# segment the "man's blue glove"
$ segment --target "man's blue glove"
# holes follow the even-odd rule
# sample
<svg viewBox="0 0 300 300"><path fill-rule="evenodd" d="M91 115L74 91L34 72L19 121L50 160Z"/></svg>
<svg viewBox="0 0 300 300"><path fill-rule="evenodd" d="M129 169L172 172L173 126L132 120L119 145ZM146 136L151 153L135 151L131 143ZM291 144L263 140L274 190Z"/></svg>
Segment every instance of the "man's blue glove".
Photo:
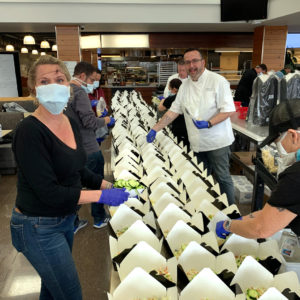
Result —
<svg viewBox="0 0 300 300"><path fill-rule="evenodd" d="M96 139L99 144L100 144L106 139L104 138L98 138Z"/></svg>
<svg viewBox="0 0 300 300"><path fill-rule="evenodd" d="M165 97L163 96L158 96L158 99L161 100L165 99Z"/></svg>
<svg viewBox="0 0 300 300"><path fill-rule="evenodd" d="M118 206L128 200L129 194L130 193L125 192L125 188L121 188L123 189L108 189L102 190L102 193L99 200L98 199L98 203L101 203L106 204L110 206Z"/></svg>
<svg viewBox="0 0 300 300"><path fill-rule="evenodd" d="M208 121L201 121L193 120L194 125L199 129L209 128L209 124Z"/></svg>
<svg viewBox="0 0 300 300"><path fill-rule="evenodd" d="M92 107L96 107L98 103L98 100L91 100L91 105Z"/></svg>
<svg viewBox="0 0 300 300"><path fill-rule="evenodd" d="M151 129L149 133L147 134L146 138L148 143L152 143L154 140L156 136L157 132L155 130Z"/></svg>
<svg viewBox="0 0 300 300"><path fill-rule="evenodd" d="M105 108L104 110L100 116L100 117L104 117L107 116L108 112Z"/></svg>
<svg viewBox="0 0 300 300"><path fill-rule="evenodd" d="M107 125L108 127L112 127L115 123L115 119L112 117L110 117L110 121Z"/></svg>
<svg viewBox="0 0 300 300"><path fill-rule="evenodd" d="M219 221L218 223L217 221L216 228L216 235L220 238L224 239L231 233L225 229L223 225L225 221Z"/></svg>

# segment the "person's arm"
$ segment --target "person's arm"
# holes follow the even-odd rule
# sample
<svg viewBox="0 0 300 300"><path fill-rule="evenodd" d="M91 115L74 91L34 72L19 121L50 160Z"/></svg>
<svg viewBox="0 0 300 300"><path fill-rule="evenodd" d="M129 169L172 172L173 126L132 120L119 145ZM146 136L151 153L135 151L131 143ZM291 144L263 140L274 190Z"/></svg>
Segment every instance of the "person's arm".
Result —
<svg viewBox="0 0 300 300"><path fill-rule="evenodd" d="M215 116L209 120L212 126L224 121L225 120L231 116L231 115L235 113L233 112L221 112L219 113Z"/></svg>
<svg viewBox="0 0 300 300"><path fill-rule="evenodd" d="M179 114L172 111L168 110L164 115L159 122L154 125L152 129L156 131L157 132L162 129L164 128L175 120L179 115Z"/></svg>
<svg viewBox="0 0 300 300"><path fill-rule="evenodd" d="M276 207L266 204L262 210L258 212L249 215L241 220L233 220L230 227L230 232L243 236L243 237L256 239L257 238L266 238L271 236L280 230L286 227L293 219L297 217L296 214L284 208Z"/></svg>
<svg viewBox="0 0 300 300"><path fill-rule="evenodd" d="M159 112L160 111L165 111L167 108L163 105L165 100L164 98L163 101L162 99L158 107Z"/></svg>
<svg viewBox="0 0 300 300"><path fill-rule="evenodd" d="M96 117L94 111L93 111L91 106L90 101L86 93L82 90L76 95L76 99L73 99L76 101L75 108L76 112L80 119L84 128L89 128L95 130L98 128L105 126L105 118L100 118Z"/></svg>

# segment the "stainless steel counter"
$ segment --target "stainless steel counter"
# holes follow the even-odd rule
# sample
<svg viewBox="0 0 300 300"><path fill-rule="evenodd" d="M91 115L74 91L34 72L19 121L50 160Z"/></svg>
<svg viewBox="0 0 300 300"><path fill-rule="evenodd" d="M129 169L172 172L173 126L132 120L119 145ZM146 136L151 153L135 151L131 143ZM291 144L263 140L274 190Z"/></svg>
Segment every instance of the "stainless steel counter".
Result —
<svg viewBox="0 0 300 300"><path fill-rule="evenodd" d="M231 118L231 122L233 130L237 131L242 134L248 137L254 142L257 144L261 143L268 135L269 130L267 126L260 126L251 124L247 122L243 119L238 118L239 114L237 111Z"/></svg>

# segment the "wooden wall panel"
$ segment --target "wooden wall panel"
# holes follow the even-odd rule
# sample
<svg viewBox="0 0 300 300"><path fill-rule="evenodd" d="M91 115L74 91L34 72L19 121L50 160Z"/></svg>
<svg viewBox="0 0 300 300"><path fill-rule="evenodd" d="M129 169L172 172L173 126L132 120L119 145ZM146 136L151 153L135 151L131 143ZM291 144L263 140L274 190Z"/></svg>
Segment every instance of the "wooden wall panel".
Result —
<svg viewBox="0 0 300 300"><path fill-rule="evenodd" d="M286 46L287 30L287 26L265 26L264 40L263 55L263 61L267 66L269 70L273 70L277 71L283 69L284 65Z"/></svg>
<svg viewBox="0 0 300 300"><path fill-rule="evenodd" d="M57 57L62 60L65 61L75 61L79 62L81 60L80 41L80 35L79 26L75 25L59 25L55 27L56 33L56 40L58 49L57 53Z"/></svg>
<svg viewBox="0 0 300 300"><path fill-rule="evenodd" d="M253 45L253 33L217 33L211 32L213 33L149 33L149 40L150 48L180 48L184 49L192 47L195 47L203 49L211 49L228 47L233 48L238 47L247 48L251 48Z"/></svg>
<svg viewBox="0 0 300 300"><path fill-rule="evenodd" d="M239 52L228 52L230 53L223 52L220 57L220 70L238 70L238 64Z"/></svg>

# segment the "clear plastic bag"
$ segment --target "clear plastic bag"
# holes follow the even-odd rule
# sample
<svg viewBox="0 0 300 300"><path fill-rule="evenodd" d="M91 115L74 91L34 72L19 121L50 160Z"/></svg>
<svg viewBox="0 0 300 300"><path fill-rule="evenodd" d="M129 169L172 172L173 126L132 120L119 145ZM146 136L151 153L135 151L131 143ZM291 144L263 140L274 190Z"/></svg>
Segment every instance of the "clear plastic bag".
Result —
<svg viewBox="0 0 300 300"><path fill-rule="evenodd" d="M22 106L15 102L10 102L8 103L4 103L3 106L5 112L29 112L22 107Z"/></svg>
<svg viewBox="0 0 300 300"><path fill-rule="evenodd" d="M268 125L269 121L269 117L272 110L277 104L278 96L278 78L274 75L261 75L254 80L253 86L253 90L249 106L248 112L247 121L255 125L264 126Z"/></svg>

